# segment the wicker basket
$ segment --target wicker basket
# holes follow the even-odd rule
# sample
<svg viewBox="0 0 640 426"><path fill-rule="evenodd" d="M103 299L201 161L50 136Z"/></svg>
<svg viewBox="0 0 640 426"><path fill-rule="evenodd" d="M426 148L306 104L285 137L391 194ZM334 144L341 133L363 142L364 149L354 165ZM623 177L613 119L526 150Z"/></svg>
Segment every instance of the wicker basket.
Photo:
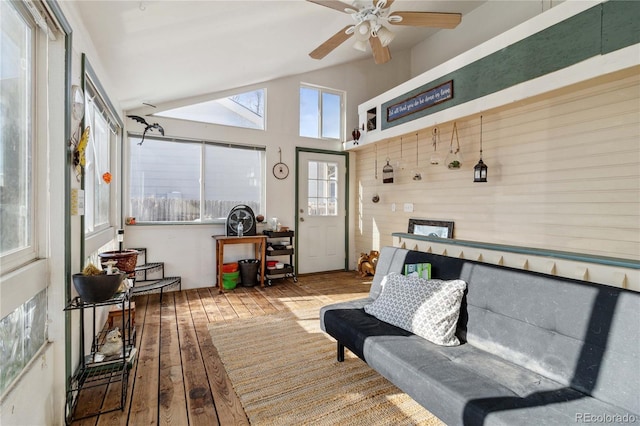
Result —
<svg viewBox="0 0 640 426"><path fill-rule="evenodd" d="M105 262L114 260L118 263L115 266L120 270L125 272L129 274L134 273L137 262L138 251L129 249L130 250L116 251L111 251L100 253L99 255L103 269L106 268Z"/></svg>

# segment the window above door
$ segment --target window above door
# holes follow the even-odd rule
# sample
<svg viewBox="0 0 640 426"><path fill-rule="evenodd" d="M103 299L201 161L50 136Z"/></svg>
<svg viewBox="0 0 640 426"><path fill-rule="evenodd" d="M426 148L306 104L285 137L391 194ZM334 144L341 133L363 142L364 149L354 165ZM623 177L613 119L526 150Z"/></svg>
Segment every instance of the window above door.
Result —
<svg viewBox="0 0 640 426"><path fill-rule="evenodd" d="M299 136L321 139L341 140L344 133L344 100L345 96L344 92L336 90L308 85L300 85L300 119Z"/></svg>

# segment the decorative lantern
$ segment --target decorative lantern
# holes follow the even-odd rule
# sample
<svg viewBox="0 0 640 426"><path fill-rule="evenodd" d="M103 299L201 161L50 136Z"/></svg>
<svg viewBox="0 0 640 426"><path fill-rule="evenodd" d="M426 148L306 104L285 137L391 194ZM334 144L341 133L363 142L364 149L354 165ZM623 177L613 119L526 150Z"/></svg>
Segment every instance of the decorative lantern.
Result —
<svg viewBox="0 0 640 426"><path fill-rule="evenodd" d="M482 159L482 116L480 116L480 158L478 163L474 167L474 182L487 182L487 178L488 168L484 163Z"/></svg>
<svg viewBox="0 0 640 426"><path fill-rule="evenodd" d="M393 168L390 164L390 160L387 156L386 162L387 161L386 165L383 168L383 183L393 183L394 181L394 173Z"/></svg>

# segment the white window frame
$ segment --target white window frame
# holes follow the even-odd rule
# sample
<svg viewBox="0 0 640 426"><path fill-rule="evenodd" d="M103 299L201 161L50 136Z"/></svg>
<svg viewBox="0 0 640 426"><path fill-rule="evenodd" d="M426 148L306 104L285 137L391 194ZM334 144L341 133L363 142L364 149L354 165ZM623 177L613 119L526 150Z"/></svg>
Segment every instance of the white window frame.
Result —
<svg viewBox="0 0 640 426"><path fill-rule="evenodd" d="M95 200L92 196L95 192L85 187L86 177L82 180L85 191L85 214L83 224L84 239L85 243L84 254L89 255L94 253L114 239L116 231L119 227L120 216L119 211L120 201L117 197L119 187L121 180L121 169L120 155L122 148L123 123L118 116L111 102L92 67L87 57L83 53L82 57L83 69L83 88L86 98L92 98L92 103L86 102L85 109L94 106L94 111L93 115L85 112L83 127L93 124L88 122L94 114L98 114L107 122L109 138L109 159L110 163L109 170L112 176L111 182L108 186L110 199L107 223L95 224L96 223L87 224L86 221L93 221L95 209ZM96 176L93 181L96 185L102 185L100 176ZM90 132L94 131L93 127Z"/></svg>
<svg viewBox="0 0 640 426"><path fill-rule="evenodd" d="M158 112L150 115L154 116L168 118L178 120L212 124L223 126L262 131L267 131L267 89L263 87L259 87L254 89L228 95L223 97L185 105ZM262 91L262 101L263 116L254 116L252 111L237 103L231 99L235 96L239 96L258 91ZM214 105L221 105L250 121L255 123L255 126L248 126L236 125L224 122L213 115L209 115L215 109ZM257 121L256 117L261 117Z"/></svg>
<svg viewBox="0 0 640 426"><path fill-rule="evenodd" d="M318 91L319 94L318 99L318 125L317 134L314 139L329 140L333 141L338 140L344 140L345 132L345 127L346 113L345 109L346 101L346 92L339 90L305 83L301 83L298 91L299 99L298 105L299 107L299 136L304 137L313 137L311 136L304 136L300 134L300 122L302 118L300 108L301 99L300 98L300 90L304 88ZM322 110L323 102L323 94L325 93L340 96L340 111L339 138L333 138L323 137L322 133L323 121L324 119Z"/></svg>
<svg viewBox="0 0 640 426"><path fill-rule="evenodd" d="M18 1L2 3L15 8L32 30L31 49L31 85L29 116L30 171L31 191L29 199L28 213L31 217L29 246L3 256L0 260L0 292L2 299L0 306L0 319L4 319L12 314L22 315L23 321L32 321L33 306L29 307L30 301L37 297L44 297L44 306L36 306L43 321L33 325L44 328L44 340L39 348L35 348L35 352L23 353L29 357L18 374L0 394L0 402L17 386L24 374L33 364L49 340L48 324L51 314L49 289L51 284L49 259L52 243L49 239L51 222L51 193L59 194L63 191L51 191L49 180L53 172L50 151L54 135L61 129L59 123L52 119L51 109L59 106L59 91L63 84L50 76L50 64L59 60L60 47L59 28L42 1ZM28 344L25 339L23 343L25 349Z"/></svg>
<svg viewBox="0 0 640 426"><path fill-rule="evenodd" d="M239 153L243 150L256 151L261 152L260 169L260 178L261 182L260 193L260 208L264 210L266 206L266 147L262 146L235 144L218 141L212 141L194 140L185 138L150 136L147 134L143 143L149 146L147 141L154 140L178 144L182 143L199 146L199 162L200 166L199 175L199 197L200 201L199 212L199 218L191 221L174 221L146 220L136 217L136 223L163 224L189 224L212 223L224 223L227 217L207 217L205 214L205 189L207 178L206 174L207 170L205 163L205 151L207 146L218 146L235 149ZM133 211L131 191L132 181L132 177L134 174L133 156L129 153L128 157L130 161L129 167L128 190L129 195L127 211L130 216L135 217L136 215ZM140 149L139 142L141 138L140 134L128 132L128 141L129 149ZM256 215L260 213L258 211L254 211Z"/></svg>
<svg viewBox="0 0 640 426"><path fill-rule="evenodd" d="M29 151L31 160L29 173L31 177L36 177L31 182L29 193L28 210L27 214L30 220L26 246L0 256L0 269L4 272L14 270L37 258L39 244L38 222L36 212L36 205L38 193L37 176L37 157L36 146L37 130L42 124L37 112L36 106L37 102L36 91L38 80L42 79L42 72L38 67L38 57L41 53L39 48L41 43L37 24L24 7L18 2L15 8L31 29L30 57L31 61L29 65L31 66L29 90L29 110L27 114L33 118L27 127ZM5 178L3 184L10 185L9 181Z"/></svg>

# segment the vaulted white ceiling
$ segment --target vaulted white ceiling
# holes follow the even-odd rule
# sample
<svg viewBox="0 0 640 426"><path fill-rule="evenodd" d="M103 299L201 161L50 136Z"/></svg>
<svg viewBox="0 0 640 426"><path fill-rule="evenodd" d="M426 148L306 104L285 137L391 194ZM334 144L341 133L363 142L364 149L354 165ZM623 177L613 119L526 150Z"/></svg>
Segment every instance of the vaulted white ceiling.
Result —
<svg viewBox="0 0 640 426"><path fill-rule="evenodd" d="M82 0L74 3L88 31L113 86L112 97L125 109L137 108L144 102L153 104L231 89L365 58L370 58L372 67L376 66L371 58L371 52L361 52L352 48L352 41L347 41L322 60L314 60L307 54L353 20L348 14L302 0L206 0L196 1L178 0L108 1ZM453 12L467 14L486 0L462 1L458 0L434 1L396 0L390 10ZM393 62L393 53L413 46L436 32L436 29L393 26L392 30L398 35L390 46Z"/></svg>

